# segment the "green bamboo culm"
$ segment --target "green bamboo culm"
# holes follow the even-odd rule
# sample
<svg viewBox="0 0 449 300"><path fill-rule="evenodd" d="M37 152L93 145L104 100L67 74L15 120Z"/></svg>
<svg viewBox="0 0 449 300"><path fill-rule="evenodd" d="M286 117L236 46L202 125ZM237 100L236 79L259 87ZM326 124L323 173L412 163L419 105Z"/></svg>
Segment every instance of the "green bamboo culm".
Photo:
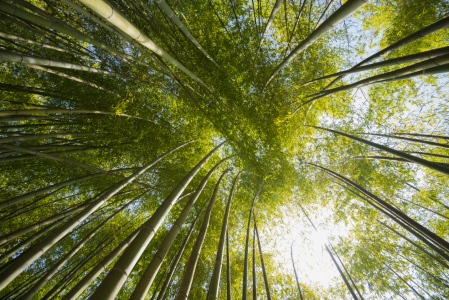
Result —
<svg viewBox="0 0 449 300"><path fill-rule="evenodd" d="M254 223L255 231L257 239L258 244L258 248L261 264L263 275L265 288L266 292L267 300L271 300L271 294L269 285L268 281L267 272L265 267L265 263L264 261L262 248L256 219L256 215L254 213Z"/></svg>
<svg viewBox="0 0 449 300"><path fill-rule="evenodd" d="M361 66L352 68L348 70L339 72L321 77L307 82L302 85L303 86L322 80L334 77L343 76L359 72L372 70L385 67L398 65L408 63L419 61L425 59L430 59L449 53L449 47L443 47L441 48L427 51L395 58L379 62Z"/></svg>
<svg viewBox="0 0 449 300"><path fill-rule="evenodd" d="M358 298L356 294L352 288L346 277L342 271L340 267L334 257L334 256L328 247L326 243L324 243L324 246L330 257L337 269L341 277L349 291L354 300L358 300ZM317 231L317 229L309 217L307 213L300 203L301 209L310 223L314 230Z"/></svg>
<svg viewBox="0 0 449 300"><path fill-rule="evenodd" d="M334 130L320 127L316 126L309 126L314 128L328 131L363 143L387 152L394 155L398 156L407 160L418 164L434 170L446 175L449 175L449 167L442 166L437 163L428 161L415 156L413 156L404 152L387 147L358 137L341 132Z"/></svg>
<svg viewBox="0 0 449 300"><path fill-rule="evenodd" d="M209 201L209 204L205 212L203 222L194 245L192 249L191 254L185 268L178 292L175 298L177 300L187 300L189 295L199 257L209 225L212 211L219 189L220 184L224 176L228 171L227 169L220 177L214 189L213 194Z"/></svg>
<svg viewBox="0 0 449 300"><path fill-rule="evenodd" d="M149 219L141 227L140 231L131 243L126 249L114 266L108 273L94 293L91 298L93 300L97 299L99 300L114 299L119 292L135 265L158 229L174 204L193 178L204 165L223 144L227 141L220 144L216 147L193 168L177 185L167 197L160 205Z"/></svg>
<svg viewBox="0 0 449 300"><path fill-rule="evenodd" d="M425 70L437 67L439 71L437 72L441 73L448 69L449 61L449 54L445 54L440 56L439 56L423 61L419 63L382 74L373 76L359 81L352 84L347 85L313 94L309 97L314 97L313 99L314 101L335 93L361 87L370 85L376 83L383 82L387 80L395 80L400 78L404 76L411 75L415 76L423 74L425 74ZM433 71L435 75L437 71Z"/></svg>
<svg viewBox="0 0 449 300"><path fill-rule="evenodd" d="M276 0L276 1L273 7L268 20L266 24L258 45L254 58L254 65L256 64L258 55L265 39L265 37L270 27L274 20L276 14L278 10L279 10L282 3L282 0Z"/></svg>
<svg viewBox="0 0 449 300"><path fill-rule="evenodd" d="M110 187L104 194L83 210L68 221L61 227L56 230L50 235L15 259L13 263L9 265L7 272L0 273L0 290L5 287L26 268L30 265L55 244L65 236L81 222L84 220L99 208L104 203L134 180L140 175L167 156L179 149L191 143L190 141L167 152L155 159L134 173L129 177Z"/></svg>
<svg viewBox="0 0 449 300"><path fill-rule="evenodd" d="M206 206L207 202L205 202L201 209L192 223L183 241L183 242L178 250L177 255L175 259L170 267L170 270L158 295L157 300L163 300L169 286L172 281L174 275L178 265L181 259L187 244L194 230L196 224L202 212Z"/></svg>
<svg viewBox="0 0 449 300"><path fill-rule="evenodd" d="M415 41L433 33L449 26L449 17L444 17L436 22L417 31L403 38L389 46L373 54L359 63L350 69L354 69L365 65L373 61L378 58L388 54ZM341 76L339 76L326 86L323 90L327 90L333 85L341 79Z"/></svg>
<svg viewBox="0 0 449 300"><path fill-rule="evenodd" d="M162 242L157 251L143 273L132 294L131 295L130 299L134 300L139 299L144 299L154 280L163 262L163 260L167 254L180 231L183 225L187 219L188 215L196 201L199 197L208 181L214 173L224 162L234 157L227 157L216 164L207 174L203 179L194 193L184 207L180 214Z"/></svg>
<svg viewBox="0 0 449 300"><path fill-rule="evenodd" d="M30 56L26 56L12 53L5 51L0 51L0 61L13 62L24 64L29 64L40 65L58 68L68 69L88 72L117 77L124 77L121 75L116 73L103 70L99 69L61 61L57 61L49 59L38 57ZM132 81L132 78L125 78Z"/></svg>
<svg viewBox="0 0 449 300"><path fill-rule="evenodd" d="M20 298L22 300L31 300L36 293L51 279L62 266L66 263L87 243L110 221L116 216L123 211L142 196L147 191L134 198L125 205L124 205L119 209L115 211L112 215L107 218L86 236L66 254L49 270L39 279L39 281L30 288L27 293Z"/></svg>
<svg viewBox="0 0 449 300"><path fill-rule="evenodd" d="M246 300L248 297L248 264L249 248L250 228L252 218L252 214L254 207L255 201L260 193L262 189L263 185L263 181L259 186L259 187L253 198L251 203L251 207L249 211L248 221L247 228L245 246L244 266L243 275L242 297L243 300Z"/></svg>
<svg viewBox="0 0 449 300"><path fill-rule="evenodd" d="M88 36L77 30L72 29L65 26L61 25L62 21L60 22L54 22L28 12L16 6L11 5L4 2L0 0L0 10L13 16L16 16L30 22L35 23L41 26L50 28L58 31L76 39L89 43L99 48L109 52L114 55L120 58L124 58L130 60L135 59L130 55L122 53L111 47L100 42L95 39ZM144 65L148 65L145 62L139 62Z"/></svg>
<svg viewBox="0 0 449 300"><path fill-rule="evenodd" d="M253 299L257 299L257 287L256 268L256 234L255 225L253 225L253 236L252 255L252 278L253 284L252 288L253 294Z"/></svg>
<svg viewBox="0 0 449 300"><path fill-rule="evenodd" d="M154 42L146 35L132 24L119 12L113 9L114 8L104 1L100 0L80 0L80 2L87 6L103 18L121 30L129 36L144 46L182 71L195 81L203 86L207 86L199 78Z"/></svg>
<svg viewBox="0 0 449 300"><path fill-rule="evenodd" d="M297 286L299 295L301 300L304 300L301 288L299 282L299 280L295 265L294 261L293 252L293 248L294 240L291 244L291 255L292 265L294 273Z"/></svg>
<svg viewBox="0 0 449 300"><path fill-rule="evenodd" d="M165 12L172 22L176 24L176 25L185 35L208 59L218 67L220 67L216 61L209 55L189 31L184 25L173 11L166 2L165 0L156 0L157 5Z"/></svg>
<svg viewBox="0 0 449 300"><path fill-rule="evenodd" d="M229 195L226 205L225 213L224 213L219 242L213 271L209 287L207 299L208 300L218 299L219 287L220 280L223 260L223 255L225 243L226 233L228 229L228 221L230 213L231 203L235 190L236 185L238 178L242 171L240 171L234 179Z"/></svg>
<svg viewBox="0 0 449 300"><path fill-rule="evenodd" d="M64 295L63 300L73 300L77 299L92 282L119 256L134 239L140 231L140 227L133 232L117 246L86 275L72 288Z"/></svg>
<svg viewBox="0 0 449 300"><path fill-rule="evenodd" d="M300 53L306 49L322 36L328 31L341 22L357 10L364 5L370 1L368 0L349 0L343 4L340 8L329 17L315 30L294 49L276 68L271 74L263 86L266 87L273 78L291 61Z"/></svg>
<svg viewBox="0 0 449 300"><path fill-rule="evenodd" d="M445 251L449 252L449 242L439 236L416 221L394 206L381 199L375 195L354 182L343 176L327 168L312 163L308 163L309 165L314 166L328 173L338 179L355 188L374 202L376 207L390 218L403 227L411 233L418 237L431 248L438 252L449 261L449 256L443 252Z"/></svg>

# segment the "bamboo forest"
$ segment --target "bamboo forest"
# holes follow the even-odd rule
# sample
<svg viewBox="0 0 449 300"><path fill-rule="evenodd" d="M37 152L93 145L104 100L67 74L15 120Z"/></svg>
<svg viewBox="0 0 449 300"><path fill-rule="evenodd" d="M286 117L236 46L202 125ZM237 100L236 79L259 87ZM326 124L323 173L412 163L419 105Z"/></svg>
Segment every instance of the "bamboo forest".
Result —
<svg viewBox="0 0 449 300"><path fill-rule="evenodd" d="M191 299L355 299L449 299L449 0L13 0L0 0L0 299L182 300Z"/></svg>

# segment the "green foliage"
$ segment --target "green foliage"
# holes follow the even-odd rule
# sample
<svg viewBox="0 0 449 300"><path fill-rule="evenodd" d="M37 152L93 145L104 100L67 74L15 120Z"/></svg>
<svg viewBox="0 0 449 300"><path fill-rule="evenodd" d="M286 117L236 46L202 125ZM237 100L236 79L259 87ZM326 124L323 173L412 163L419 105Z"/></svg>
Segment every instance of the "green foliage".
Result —
<svg viewBox="0 0 449 300"><path fill-rule="evenodd" d="M213 208L209 228L199 257L189 299L206 299L217 250L226 202L235 175L243 169L232 203L228 226L229 232L232 298L241 298L247 220L252 199L261 181L263 186L255 207L267 274L273 299L299 299L290 259L289 246L295 239L295 260L314 252L311 257L330 271L325 282L317 280L304 265L297 265L304 299L349 299L350 295L326 252L313 247L315 233L303 212L304 208L320 231L324 231L365 299L406 298L444 299L449 298L447 260L409 231L356 194L361 194L325 172L307 163L315 163L343 175L384 200L444 239L449 239L448 176L415 164L390 160L364 159L368 156L387 156L383 151L307 125L326 127L371 140L386 146L447 166L449 156L447 107L448 77L443 74L372 85L331 95L299 108L311 95L324 89L330 81L324 80L305 85L308 81L349 68L375 52L447 16L448 0L373 1L342 22L310 46L289 64L263 89L264 83L289 52L313 31L327 1L307 1L299 19L302 2L284 1L265 37L256 61L255 53L275 1L166 1L183 24L220 67L215 66L170 20L154 1L108 1L122 15L205 83L201 85L155 54L124 37L116 27L111 31L62 2L53 0L13 1L1 2L1 32L44 44L8 38L0 38L0 61L4 52L50 59L116 73L119 77L46 65L47 70L14 62L1 62L0 67L0 202L59 183L91 174L92 170L68 162L76 162L104 170L105 174L46 192L0 210L0 235L4 236L96 199L110 187L162 154L188 141L195 141L172 154L129 184L36 260L0 292L3 299L14 299L25 294L41 276L103 221L130 201L135 201L110 221L48 281L33 299L54 296L59 300L137 228L148 220L181 179L221 141L228 141L203 167L182 194L193 192L210 169L222 159L231 155L239 155L223 164L206 186L169 251L147 296L151 298L195 217L208 200L222 171L228 169ZM136 265L117 297L127 300L189 197L175 203ZM445 28L398 49L380 59L392 58L449 46L449 30ZM104 46L93 45L78 36L71 36L3 10L8 4L84 34ZM167 292L167 298L174 299L202 220L201 216ZM366 133L423 133L435 136L414 138L440 143L443 147L379 136L371 136ZM50 233L45 233L16 251L0 264L0 276L22 254L45 239ZM338 86L404 67L410 63L353 74L342 79ZM0 256L44 231L44 226L0 245ZM257 276L257 296L265 298L261 262L256 260L257 273L248 275L248 295L252 295L252 276ZM87 299L113 266L115 259L78 298ZM219 299L226 299L226 254L220 280ZM72 110L95 110L111 114L76 112L46 113L45 108ZM35 152L24 153L8 149L8 145L19 146ZM45 226L62 227L70 217L66 217ZM66 134L60 137L42 138L42 134ZM335 2L327 17L342 5ZM35 153L54 155L47 159ZM97 17L96 13L73 1ZM25 136L36 137L29 140L20 140Z"/></svg>

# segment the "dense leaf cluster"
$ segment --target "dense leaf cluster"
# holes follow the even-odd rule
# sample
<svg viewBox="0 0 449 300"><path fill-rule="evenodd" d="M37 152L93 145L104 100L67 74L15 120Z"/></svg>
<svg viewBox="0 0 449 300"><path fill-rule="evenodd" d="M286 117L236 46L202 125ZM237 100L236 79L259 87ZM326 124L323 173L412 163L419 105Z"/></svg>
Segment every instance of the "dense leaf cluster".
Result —
<svg viewBox="0 0 449 300"><path fill-rule="evenodd" d="M188 299L206 299L214 269L227 201L232 201L229 216L219 288L219 299L242 297L242 293L268 299L263 275L265 271L272 299L385 299L444 299L449 297L448 196L449 156L447 106L448 87L449 3L443 0L375 1L363 5L365 1L264 1L214 0L171 1L1 0L0 5L0 192L0 281L6 282L0 292L2 299L65 299L110 254L118 251L86 288L80 290L79 299L104 299L98 290L117 288L117 299L135 299L134 291L174 227L180 228L145 295L155 300L192 224L193 232L184 249L165 296L179 299L186 277L193 276ZM365 63L369 64L440 49L439 55L353 72L337 80L321 77L352 68L366 58L440 22L442 26ZM115 285L106 275L120 269L125 256L135 245L133 231L140 237L154 218L161 220L136 258L125 281ZM289 54L354 3L361 7L323 34L270 79ZM182 188L179 196L170 198L187 174L219 144L226 141ZM165 153L191 140L113 193L112 189ZM202 225L207 231L193 272L184 272L193 259L196 240ZM264 262L251 257L253 237L256 219ZM213 174L195 201L195 193L211 168L232 154ZM223 171L224 175L208 221L206 208ZM317 280L309 261L323 266L323 280ZM189 201L194 202L184 222L176 223ZM316 248L317 232L327 232L327 239ZM142 42L145 36L162 50L155 51ZM405 68L427 61L430 65L411 71ZM107 17L95 4L113 8ZM168 198L172 202L166 215L160 213ZM240 171L233 197L229 195L235 178ZM34 251L39 254L22 264L23 258ZM130 23L113 23L117 14ZM132 25L140 31L134 36L127 34ZM67 226L68 230L57 239L53 238ZM295 279L290 254L299 276ZM365 84L358 83L367 78L376 78ZM95 209L78 218L97 203Z"/></svg>

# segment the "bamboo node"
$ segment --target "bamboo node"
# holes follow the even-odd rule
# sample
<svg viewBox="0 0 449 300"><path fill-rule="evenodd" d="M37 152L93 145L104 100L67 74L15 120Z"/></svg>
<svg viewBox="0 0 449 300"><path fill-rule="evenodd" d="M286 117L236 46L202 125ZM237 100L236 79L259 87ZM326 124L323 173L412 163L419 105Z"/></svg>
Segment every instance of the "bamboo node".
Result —
<svg viewBox="0 0 449 300"><path fill-rule="evenodd" d="M114 10L111 6L111 15L105 19L108 19L112 17L114 13Z"/></svg>
<svg viewBox="0 0 449 300"><path fill-rule="evenodd" d="M152 226L143 224L142 227L143 228L147 228L151 229L152 232L155 233L155 231L153 227Z"/></svg>
<svg viewBox="0 0 449 300"><path fill-rule="evenodd" d="M119 267L113 267L111 270L111 271L115 269L120 271L124 273L127 277L129 276L125 270Z"/></svg>

